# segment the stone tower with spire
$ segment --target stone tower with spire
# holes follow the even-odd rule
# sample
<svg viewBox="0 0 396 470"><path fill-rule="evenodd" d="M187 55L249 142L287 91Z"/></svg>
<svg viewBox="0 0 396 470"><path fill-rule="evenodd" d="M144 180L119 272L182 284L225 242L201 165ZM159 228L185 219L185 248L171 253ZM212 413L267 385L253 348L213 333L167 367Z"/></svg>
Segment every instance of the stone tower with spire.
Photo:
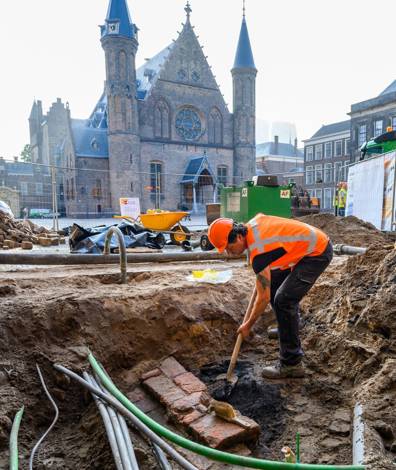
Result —
<svg viewBox="0 0 396 470"><path fill-rule="evenodd" d="M140 197L142 189L140 182L140 141L136 84L136 71L135 60L138 47L137 27L132 23L126 0L110 0L105 25L101 26L101 41L105 54L106 73L105 92L107 100L107 114L111 204L114 210L119 211L119 197Z"/></svg>
<svg viewBox="0 0 396 470"><path fill-rule="evenodd" d="M250 179L256 173L256 139L255 134L256 112L256 80L257 70L255 66L246 20L244 7L243 12L243 16L239 39L234 64L232 69L233 85L233 104L234 126L234 175L235 179L234 183L239 185L244 181Z"/></svg>

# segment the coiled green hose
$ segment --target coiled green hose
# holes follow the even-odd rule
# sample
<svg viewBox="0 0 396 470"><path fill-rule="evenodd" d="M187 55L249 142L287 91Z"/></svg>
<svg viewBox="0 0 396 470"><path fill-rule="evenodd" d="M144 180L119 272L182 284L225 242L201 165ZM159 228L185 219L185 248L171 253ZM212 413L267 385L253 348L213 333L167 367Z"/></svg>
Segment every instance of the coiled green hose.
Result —
<svg viewBox="0 0 396 470"><path fill-rule="evenodd" d="M14 419L10 436L9 451L10 449L10 470L18 470L18 434L21 421L24 410L24 406L23 406L16 414Z"/></svg>
<svg viewBox="0 0 396 470"><path fill-rule="evenodd" d="M132 403L128 399L109 379L93 355L90 353L88 358L91 366L109 392L125 406L130 411L153 431L163 437L177 445L184 448L213 460L219 461L228 464L251 468L269 470L365 470L365 467L360 465L344 465L340 466L308 464L297 464L263 460L254 458L241 456L216 450L194 442L182 437L159 424L144 413Z"/></svg>

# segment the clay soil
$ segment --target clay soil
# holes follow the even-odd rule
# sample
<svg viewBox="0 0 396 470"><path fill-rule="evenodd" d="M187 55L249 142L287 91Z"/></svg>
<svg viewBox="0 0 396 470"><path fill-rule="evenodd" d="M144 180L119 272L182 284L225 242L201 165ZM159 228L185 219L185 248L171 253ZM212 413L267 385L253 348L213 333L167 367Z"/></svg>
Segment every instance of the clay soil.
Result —
<svg viewBox="0 0 396 470"><path fill-rule="evenodd" d="M18 271L0 273L0 468L7 468L10 424L17 410L24 404L25 412L20 432L21 467L26 470L30 451L38 438L50 424L53 412L38 380L35 364L40 364L48 386L60 408L60 420L40 450L35 469L115 469L101 421L91 398L77 385L56 372L51 365L57 362L78 372L88 369L87 348L102 362L120 389L132 396L142 373L153 368L161 358L172 355L187 368L198 375L212 387L218 372L224 370L235 340L235 331L245 311L254 281L250 270L241 263L214 263L216 269L233 269L233 279L226 285L193 285L186 280L186 275L198 267L187 264L131 267L127 286L117 285L118 275L113 268ZM238 371L240 379L230 398L232 404L261 424L262 434L257 446L250 448L254 456L280 460L282 445L294 446L295 432L301 433L302 462L310 463L351 464L352 457L351 413L357 400L362 404L366 425L366 448L369 470L395 469L396 399L396 250L389 248L372 248L366 256L337 257L302 303L302 337L308 374L306 379L277 382L264 381L260 376L262 365L277 359L277 342L267 338L266 329L274 320L270 311L260 319L252 335L243 345ZM157 468L147 444L139 435L133 434L138 460L142 469ZM163 409L158 405L152 415L167 425ZM211 469L225 468L216 464ZM203 462L200 468L210 468Z"/></svg>

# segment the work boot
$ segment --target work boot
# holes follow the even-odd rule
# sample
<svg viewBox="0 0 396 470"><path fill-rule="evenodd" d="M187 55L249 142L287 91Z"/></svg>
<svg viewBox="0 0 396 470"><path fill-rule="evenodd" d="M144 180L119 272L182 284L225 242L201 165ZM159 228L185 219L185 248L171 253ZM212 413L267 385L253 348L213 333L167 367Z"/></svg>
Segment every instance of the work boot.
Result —
<svg viewBox="0 0 396 470"><path fill-rule="evenodd" d="M272 379L295 378L301 378L305 377L305 369L302 363L294 365L284 365L279 362L272 366L264 367L262 371L262 377Z"/></svg>

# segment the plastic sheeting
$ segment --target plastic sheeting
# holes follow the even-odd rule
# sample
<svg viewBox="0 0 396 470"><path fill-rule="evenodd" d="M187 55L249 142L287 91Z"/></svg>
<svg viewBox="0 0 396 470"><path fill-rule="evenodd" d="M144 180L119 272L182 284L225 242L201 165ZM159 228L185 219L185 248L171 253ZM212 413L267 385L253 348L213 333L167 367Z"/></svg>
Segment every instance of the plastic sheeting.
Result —
<svg viewBox="0 0 396 470"><path fill-rule="evenodd" d="M111 226L99 226L91 228L84 228L74 223L70 230L69 244L71 253L94 254L99 254L103 253L106 234ZM121 231L124 236L126 248L144 247L154 249L162 249L165 243L164 235L160 233L154 233L138 224L131 223L127 221L124 221L119 224L115 224ZM110 245L111 252L118 248L118 238L113 234Z"/></svg>

